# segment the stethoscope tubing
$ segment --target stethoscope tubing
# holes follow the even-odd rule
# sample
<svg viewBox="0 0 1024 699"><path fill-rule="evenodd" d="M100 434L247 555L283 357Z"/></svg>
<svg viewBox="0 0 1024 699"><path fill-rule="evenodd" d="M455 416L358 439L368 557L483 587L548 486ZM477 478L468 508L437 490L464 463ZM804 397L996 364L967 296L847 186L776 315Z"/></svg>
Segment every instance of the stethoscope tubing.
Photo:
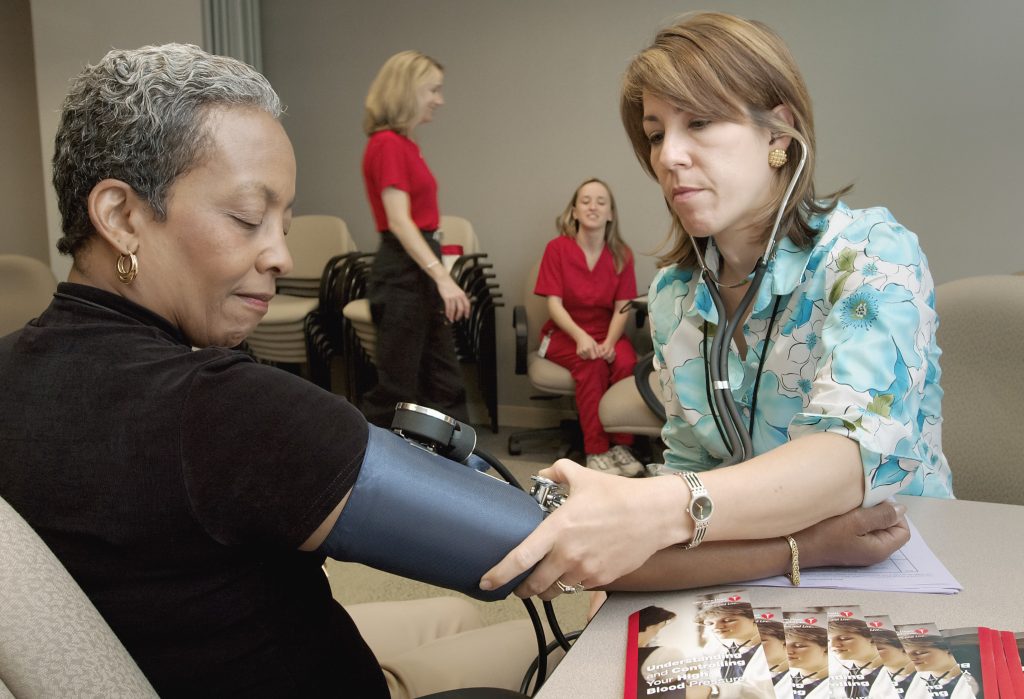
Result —
<svg viewBox="0 0 1024 699"><path fill-rule="evenodd" d="M806 164L807 148L803 140L793 137L801 147L801 157L782 199L764 255L758 259L753 272L753 277L733 316L728 316L717 277L708 269L696 241L691 239L707 289L715 306L720 322L712 342L709 356L704 358L709 367L710 391L713 400L709 408L724 430L723 437L730 456L719 465L731 465L745 461L754 456L751 431L746 426L736 404L728 379L728 363L731 341L740 322L744 318L759 291L769 264L775 254L776 240L781 221L797 182ZM758 372L757 384L764 364L762 360ZM767 343L770 338L766 338L763 353L768 351Z"/></svg>
<svg viewBox="0 0 1024 699"><path fill-rule="evenodd" d="M725 318L727 323L718 327L713 340L708 360L711 382L711 393L720 418L729 417L720 421L725 429L730 456L721 465L729 465L747 460L753 456L752 436L747 428L735 402L729 382L728 362L731 340L739 323L756 297L768 267L760 258L755 268L754 278L733 315L727 317L725 305L717 285L713 282L707 285L720 319Z"/></svg>

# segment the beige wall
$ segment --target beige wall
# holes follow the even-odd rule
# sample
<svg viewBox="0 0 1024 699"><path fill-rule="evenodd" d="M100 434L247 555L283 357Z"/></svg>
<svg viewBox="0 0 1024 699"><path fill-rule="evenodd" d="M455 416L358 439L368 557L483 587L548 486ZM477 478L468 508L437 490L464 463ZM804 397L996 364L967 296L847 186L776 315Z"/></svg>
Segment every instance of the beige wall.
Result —
<svg viewBox="0 0 1024 699"><path fill-rule="evenodd" d="M201 0L100 0L85 2L68 2L64 0L31 0L36 86L38 101L38 135L41 145L46 205L47 249L53 251L51 266L59 279L66 278L71 258L57 254L55 244L60 235L60 220L50 179L50 164L60 105L67 91L68 81L87 64L98 60L113 47L133 47L170 42L202 43Z"/></svg>
<svg viewBox="0 0 1024 699"><path fill-rule="evenodd" d="M418 47L446 65L446 105L418 135L424 152L439 181L442 210L470 218L493 261L508 305L499 311L501 403L527 405L530 388L512 370L511 306L522 297L522 277L553 233L553 220L581 179L595 174L609 181L617 195L624 235L638 252L654 249L667 227L667 214L656 187L643 175L628 146L617 115L617 82L630 56L648 43L659 23L694 5L662 0L628 3L617 0L462 0L359 2L263 0L264 67L290 109L285 123L296 145L299 166L298 213L334 213L346 218L362 248L376 245L358 168L364 141L359 125L366 88L384 58L399 50ZM824 190L852 182L857 186L848 202L853 206L884 205L920 236L938 283L963 276L1024 270L1024 246L1017 199L1024 159L1024 91L1020 75L1024 52L1018 29L1024 24L1024 4L1016 0L902 0L863 0L859 2L720 0L714 8L764 20L776 28L790 44L805 73L816 107L819 150L818 184ZM650 258L638 263L638 282L646 286L655 271Z"/></svg>
<svg viewBox="0 0 1024 699"><path fill-rule="evenodd" d="M0 254L21 254L49 263L43 190L30 11L29 0L6 0L0 3L0 84L3 90L3 107L0 111L0 201L0 211L4 211L4 220L0 230Z"/></svg>

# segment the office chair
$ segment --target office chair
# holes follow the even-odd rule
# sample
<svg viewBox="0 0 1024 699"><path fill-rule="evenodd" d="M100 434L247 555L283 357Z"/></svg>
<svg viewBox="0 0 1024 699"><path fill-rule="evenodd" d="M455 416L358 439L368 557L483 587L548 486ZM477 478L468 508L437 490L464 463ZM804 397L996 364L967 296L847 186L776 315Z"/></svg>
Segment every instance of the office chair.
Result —
<svg viewBox="0 0 1024 699"><path fill-rule="evenodd" d="M645 298L638 298L631 302L636 321L629 324L631 335L638 357L632 376L622 379L611 386L600 401L598 411L600 420L606 432L632 434L641 438L633 447L640 461L657 461L659 456L652 445L659 443L662 428L666 420L665 408L661 398L661 388L659 374L654 365L653 345L649 333L644 328L647 316L647 303Z"/></svg>
<svg viewBox="0 0 1024 699"><path fill-rule="evenodd" d="M1019 427L1023 417L1024 375L1015 349L1024 344L1024 276L1016 275L966 277L936 287L936 308L940 320L936 341L943 352L940 359L942 389L943 449L953 473L955 496L964 499L1024 505L1024 473L1020 460Z"/></svg>
<svg viewBox="0 0 1024 699"><path fill-rule="evenodd" d="M533 293L540 267L540 260L531 267L525 281L522 304L513 308L513 323L516 345L515 374L527 376L532 387L541 392L531 396L531 400L554 401L566 395L572 399L574 411L575 381L567 368L539 356L540 330L549 318L546 299ZM577 419L562 419L557 426L516 431L508 437L508 449L509 455L518 455L522 453L524 441L537 440L547 442L558 439L560 446L559 457L583 453L582 433Z"/></svg>
<svg viewBox="0 0 1024 699"><path fill-rule="evenodd" d="M48 306L56 289L57 282L50 268L42 262L34 258L12 254L0 256L0 337L21 328L29 321L39 316Z"/></svg>
<svg viewBox="0 0 1024 699"><path fill-rule="evenodd" d="M343 220L335 216L317 215L304 215L293 218L286 241L295 266L289 276L277 279L277 294L271 302L267 314L247 339L248 346L257 358L277 363L303 364L308 361L304 319L319 306L320 286L325 264L334 256L356 251L356 247Z"/></svg>
<svg viewBox="0 0 1024 699"><path fill-rule="evenodd" d="M599 417L606 432L634 434L651 438L659 438L666 419L664 406L659 397L661 389L658 373L653 367L654 352L650 352L639 358L633 376L623 379L611 386L602 398L599 407Z"/></svg>
<svg viewBox="0 0 1024 699"><path fill-rule="evenodd" d="M153 697L157 695L130 655L96 609L46 545L18 513L0 497L0 610L0 697L4 685L13 696L29 698L85 696L108 697L118 696Z"/></svg>

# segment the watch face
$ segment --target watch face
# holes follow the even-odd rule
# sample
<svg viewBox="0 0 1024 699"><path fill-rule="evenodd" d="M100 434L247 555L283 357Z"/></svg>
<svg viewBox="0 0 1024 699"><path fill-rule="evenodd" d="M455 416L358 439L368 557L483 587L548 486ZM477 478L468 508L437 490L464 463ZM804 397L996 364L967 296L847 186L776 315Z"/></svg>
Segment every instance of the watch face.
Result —
<svg viewBox="0 0 1024 699"><path fill-rule="evenodd" d="M692 517L699 522L707 521L711 517L713 509L713 503L710 497L706 495L700 495L692 500L690 506L690 512Z"/></svg>

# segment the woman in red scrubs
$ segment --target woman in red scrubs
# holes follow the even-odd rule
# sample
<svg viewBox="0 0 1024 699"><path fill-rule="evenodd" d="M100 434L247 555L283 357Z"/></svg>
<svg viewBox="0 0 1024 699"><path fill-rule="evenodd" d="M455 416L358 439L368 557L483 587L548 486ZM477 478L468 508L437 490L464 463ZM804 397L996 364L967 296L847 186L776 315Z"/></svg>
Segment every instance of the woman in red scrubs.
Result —
<svg viewBox="0 0 1024 699"><path fill-rule="evenodd" d="M565 210L556 222L560 235L547 244L542 260L534 293L546 296L550 319L541 330L545 358L569 369L576 383L576 396L588 468L630 476L640 475L644 469L627 448L633 443L633 435L606 433L597 414L601 397L614 382L631 375L636 361L636 354L628 338L623 335L628 314L619 311L637 295L633 255L620 236L614 199L607 185L598 179L589 179L579 186Z"/></svg>
<svg viewBox="0 0 1024 699"><path fill-rule="evenodd" d="M397 402L412 402L433 408L464 422L468 421L462 377L449 324L469 315L470 301L440 261L439 217L436 182L412 136L415 128L432 120L434 111L444 103L442 95L443 70L435 60L416 51L405 51L388 58L371 85L366 99L363 129L369 138L363 158L363 172L367 195L381 239L368 284L372 316L378 330L377 353L378 384L366 394L362 410L370 422L389 428Z"/></svg>

